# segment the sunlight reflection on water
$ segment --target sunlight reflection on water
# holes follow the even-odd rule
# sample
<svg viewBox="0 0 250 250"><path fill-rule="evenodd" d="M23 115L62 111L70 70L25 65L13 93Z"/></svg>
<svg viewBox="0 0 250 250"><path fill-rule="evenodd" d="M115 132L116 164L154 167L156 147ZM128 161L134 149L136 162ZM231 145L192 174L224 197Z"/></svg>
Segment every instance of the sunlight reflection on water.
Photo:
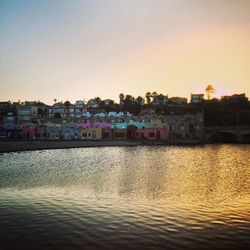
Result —
<svg viewBox="0 0 250 250"><path fill-rule="evenodd" d="M0 235L4 235L4 239L0 241L2 246L22 246L28 239L32 247L41 248L53 248L54 244L61 246L96 248L119 248L124 245L128 248L163 248L167 245L171 249L195 248L204 247L208 249L212 247L236 249L250 243L248 237L250 230L250 162L249 157L250 145L212 145L192 147L117 147L50 150L5 154L0 154L0 219L2 226L0 230ZM32 232L31 237L25 233Z"/></svg>

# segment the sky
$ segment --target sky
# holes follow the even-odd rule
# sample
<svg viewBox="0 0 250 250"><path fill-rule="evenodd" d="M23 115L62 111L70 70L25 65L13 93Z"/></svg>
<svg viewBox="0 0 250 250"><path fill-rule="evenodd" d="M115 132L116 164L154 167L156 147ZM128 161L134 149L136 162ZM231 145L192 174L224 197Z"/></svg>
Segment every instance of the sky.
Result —
<svg viewBox="0 0 250 250"><path fill-rule="evenodd" d="M0 0L0 101L37 100L52 104L54 99L65 101L86 100L99 96L103 99L110 98L118 101L120 93L145 96L147 91L190 98L190 93L203 93L209 83L217 89L215 96L227 95L237 93L245 93L250 99L250 0L91 0Z"/></svg>

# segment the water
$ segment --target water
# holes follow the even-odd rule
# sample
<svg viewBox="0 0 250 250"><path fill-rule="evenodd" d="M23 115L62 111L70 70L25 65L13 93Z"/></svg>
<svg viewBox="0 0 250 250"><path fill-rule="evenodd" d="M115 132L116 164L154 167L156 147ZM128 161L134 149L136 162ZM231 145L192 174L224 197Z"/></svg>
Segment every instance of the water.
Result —
<svg viewBox="0 0 250 250"><path fill-rule="evenodd" d="M0 249L187 249L247 249L250 242L250 145L211 145L192 147L116 147L49 150L16 153L0 154Z"/></svg>

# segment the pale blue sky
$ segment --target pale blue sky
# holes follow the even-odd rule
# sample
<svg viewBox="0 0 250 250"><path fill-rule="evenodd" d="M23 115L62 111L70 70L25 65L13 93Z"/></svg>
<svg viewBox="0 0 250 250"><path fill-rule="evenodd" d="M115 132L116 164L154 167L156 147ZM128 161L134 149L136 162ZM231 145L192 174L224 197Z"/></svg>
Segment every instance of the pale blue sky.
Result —
<svg viewBox="0 0 250 250"><path fill-rule="evenodd" d="M218 90L220 94L229 94L235 92L246 92L250 97L250 1L245 0L191 0L187 1L175 0L112 0L39 0L0 0L0 100L41 100L52 104L54 98L65 100L87 99L97 96L118 99L119 92L128 93L134 95L143 95L148 91L155 91L171 95L176 95L189 97L190 93L202 91L208 83L213 84Z"/></svg>

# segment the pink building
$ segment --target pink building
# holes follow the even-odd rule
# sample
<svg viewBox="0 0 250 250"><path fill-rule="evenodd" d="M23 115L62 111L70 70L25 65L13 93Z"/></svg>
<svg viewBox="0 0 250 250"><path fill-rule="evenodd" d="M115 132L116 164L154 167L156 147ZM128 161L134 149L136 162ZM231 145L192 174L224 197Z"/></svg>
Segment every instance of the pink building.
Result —
<svg viewBox="0 0 250 250"><path fill-rule="evenodd" d="M34 127L24 126L19 133L19 134L22 139L38 139L42 137L42 128L40 127Z"/></svg>

